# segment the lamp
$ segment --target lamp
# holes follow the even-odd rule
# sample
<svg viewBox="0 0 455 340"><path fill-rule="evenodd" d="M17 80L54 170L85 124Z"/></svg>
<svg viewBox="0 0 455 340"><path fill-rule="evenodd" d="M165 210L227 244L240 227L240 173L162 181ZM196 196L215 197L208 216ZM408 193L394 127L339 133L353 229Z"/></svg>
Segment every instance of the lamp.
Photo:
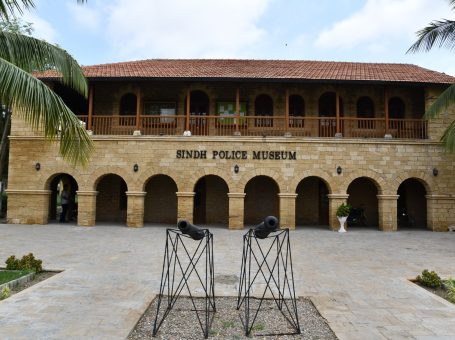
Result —
<svg viewBox="0 0 455 340"><path fill-rule="evenodd" d="M239 171L239 167L240 166L236 165L234 167L234 173L236 173L236 175Z"/></svg>
<svg viewBox="0 0 455 340"><path fill-rule="evenodd" d="M437 168L433 168L432 172L433 176L437 177L439 172Z"/></svg>
<svg viewBox="0 0 455 340"><path fill-rule="evenodd" d="M342 173L342 169L341 166L338 166L336 169L337 174L340 175Z"/></svg>
<svg viewBox="0 0 455 340"><path fill-rule="evenodd" d="M138 164L134 164L133 169L134 172L138 172L139 167Z"/></svg>
<svg viewBox="0 0 455 340"><path fill-rule="evenodd" d="M40 163L38 161L35 165L36 172L37 171L39 171L41 167Z"/></svg>

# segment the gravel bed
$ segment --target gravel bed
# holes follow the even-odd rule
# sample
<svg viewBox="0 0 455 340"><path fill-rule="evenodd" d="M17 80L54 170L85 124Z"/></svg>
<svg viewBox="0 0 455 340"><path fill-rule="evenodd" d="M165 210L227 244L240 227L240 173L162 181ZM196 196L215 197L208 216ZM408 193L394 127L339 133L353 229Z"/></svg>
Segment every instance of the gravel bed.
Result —
<svg viewBox="0 0 455 340"><path fill-rule="evenodd" d="M254 324L252 333L253 337L268 339L337 339L325 320L319 313L309 298L303 297L297 301L301 334L291 334L296 332L285 319L273 300L264 300L257 318ZM160 328L156 338L161 339L203 339L203 333L190 299L182 296L178 300ZM216 301L216 311L209 333L209 339L241 339L245 338L242 322L244 315L244 305L237 311L237 297L218 297ZM152 333L158 300L156 297L149 306L128 337L129 340L152 339ZM204 299L198 298L195 306L199 310L203 308ZM250 299L251 310L258 306L258 300ZM204 314L200 313L202 320ZM255 315L252 311L250 315Z"/></svg>

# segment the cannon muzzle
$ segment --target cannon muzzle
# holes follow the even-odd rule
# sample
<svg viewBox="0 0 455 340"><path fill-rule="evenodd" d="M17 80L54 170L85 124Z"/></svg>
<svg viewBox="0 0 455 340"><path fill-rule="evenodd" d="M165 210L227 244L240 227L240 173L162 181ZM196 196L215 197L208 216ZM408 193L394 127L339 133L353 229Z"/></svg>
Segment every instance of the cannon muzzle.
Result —
<svg viewBox="0 0 455 340"><path fill-rule="evenodd" d="M279 223L278 219L274 216L267 216L264 220L264 221L257 225L254 229L254 233L257 238L262 239L266 238L271 232L276 231L279 227Z"/></svg>
<svg viewBox="0 0 455 340"><path fill-rule="evenodd" d="M183 234L185 234L189 235L192 239L197 240L201 240L205 235L204 231L198 227L190 223L186 220L179 220L177 224L178 227Z"/></svg>

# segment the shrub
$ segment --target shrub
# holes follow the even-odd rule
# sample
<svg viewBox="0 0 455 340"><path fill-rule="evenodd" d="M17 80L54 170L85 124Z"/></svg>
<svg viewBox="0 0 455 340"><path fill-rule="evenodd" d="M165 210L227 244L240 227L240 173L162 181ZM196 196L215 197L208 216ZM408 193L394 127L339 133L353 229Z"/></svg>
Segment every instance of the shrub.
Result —
<svg viewBox="0 0 455 340"><path fill-rule="evenodd" d="M6 269L9 270L19 270L19 259L18 259L13 255L12 255L5 261L6 265Z"/></svg>
<svg viewBox="0 0 455 340"><path fill-rule="evenodd" d="M7 270L33 270L37 273L41 272L42 270L42 260L36 259L32 253L27 254L29 255L24 255L21 260L17 259L14 255L10 256L5 262L7 266L6 267Z"/></svg>
<svg viewBox="0 0 455 340"><path fill-rule="evenodd" d="M417 276L416 281L417 279L417 282L424 286L432 288L438 288L442 287L443 282L439 276L436 272L432 271L431 272L425 269L423 271L421 275Z"/></svg>
<svg viewBox="0 0 455 340"><path fill-rule="evenodd" d="M349 216L350 210L351 210L351 206L349 204L343 203L338 207L336 214L337 217L345 217Z"/></svg>
<svg viewBox="0 0 455 340"><path fill-rule="evenodd" d="M8 286L6 286L1 290L0 295L0 300L2 300L8 298L11 294L11 292Z"/></svg>
<svg viewBox="0 0 455 340"><path fill-rule="evenodd" d="M448 290L447 294L447 298L450 302L455 303L455 286L453 287L452 287Z"/></svg>

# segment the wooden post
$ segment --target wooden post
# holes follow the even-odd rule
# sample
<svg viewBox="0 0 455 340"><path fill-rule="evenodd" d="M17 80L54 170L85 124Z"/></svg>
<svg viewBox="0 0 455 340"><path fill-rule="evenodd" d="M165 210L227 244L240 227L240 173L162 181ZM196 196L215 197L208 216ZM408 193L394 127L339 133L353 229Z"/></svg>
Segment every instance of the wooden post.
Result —
<svg viewBox="0 0 455 340"><path fill-rule="evenodd" d="M236 92L236 117L235 130L237 134L239 132L239 128L240 112L240 104L239 91L239 87L237 87Z"/></svg>
<svg viewBox="0 0 455 340"><path fill-rule="evenodd" d="M286 132L289 128L289 91L290 90L286 89L285 94L285 130Z"/></svg>
<svg viewBox="0 0 455 340"><path fill-rule="evenodd" d="M186 107L186 131L189 131L190 129L190 96L191 94L190 87L189 85L187 90Z"/></svg>
<svg viewBox="0 0 455 340"><path fill-rule="evenodd" d="M339 96L339 92L337 90L336 92L336 133L339 134L340 132L340 104L339 100L340 100Z"/></svg>
<svg viewBox="0 0 455 340"><path fill-rule="evenodd" d="M384 89L384 98L385 102L384 102L385 120L385 134L386 136L389 132L389 111L388 94L386 86Z"/></svg>
<svg viewBox="0 0 455 340"><path fill-rule="evenodd" d="M89 100L88 114L87 130L92 130L92 124L93 106L93 98L94 90L93 85L90 85L89 90L89 95L88 102Z"/></svg>
<svg viewBox="0 0 455 340"><path fill-rule="evenodd" d="M142 99L141 96L141 88L139 87L137 91L137 95L136 120L136 130L139 131L140 129L140 116Z"/></svg>

